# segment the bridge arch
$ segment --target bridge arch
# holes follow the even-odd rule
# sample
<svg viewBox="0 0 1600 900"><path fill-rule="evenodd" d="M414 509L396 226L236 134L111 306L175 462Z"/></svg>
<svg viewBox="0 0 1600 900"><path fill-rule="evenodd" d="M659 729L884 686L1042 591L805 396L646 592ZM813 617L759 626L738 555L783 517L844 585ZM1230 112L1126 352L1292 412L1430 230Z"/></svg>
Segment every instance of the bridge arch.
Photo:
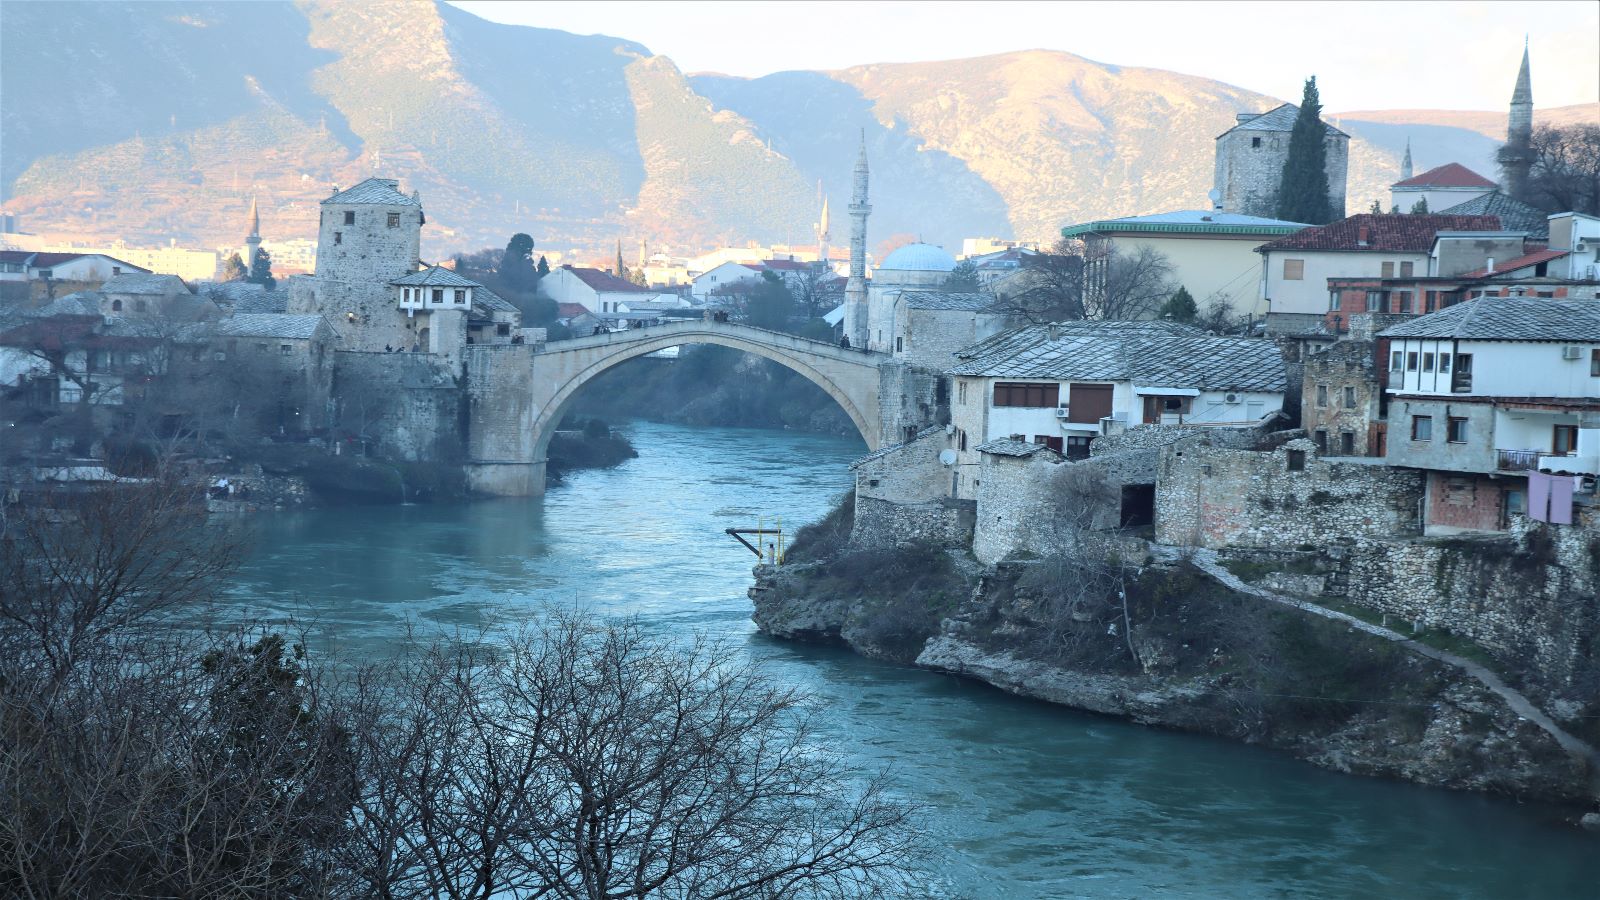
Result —
<svg viewBox="0 0 1600 900"><path fill-rule="evenodd" d="M724 346L763 357L796 372L826 392L847 414L871 451L882 445L880 417L878 367L884 355L844 348L791 335L729 323L690 321L559 341L545 345L533 358L535 395L530 425L534 460L540 463L547 459L548 444L578 392L598 375L627 361L671 347L698 344Z"/></svg>

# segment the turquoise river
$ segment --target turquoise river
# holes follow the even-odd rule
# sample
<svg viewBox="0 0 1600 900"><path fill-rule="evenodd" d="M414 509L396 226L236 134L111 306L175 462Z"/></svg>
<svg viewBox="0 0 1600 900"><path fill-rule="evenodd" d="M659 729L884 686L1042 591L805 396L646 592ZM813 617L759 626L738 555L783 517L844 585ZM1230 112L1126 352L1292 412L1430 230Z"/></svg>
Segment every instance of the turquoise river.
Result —
<svg viewBox="0 0 1600 900"><path fill-rule="evenodd" d="M842 650L777 641L758 634L749 619L750 553L722 532L779 514L789 528L818 518L849 485L848 463L864 451L859 441L786 432L683 427L639 422L627 426L641 456L613 470L576 473L541 498L438 505L328 509L256 515L256 546L231 600L254 616L294 616L311 623L317 643L360 654L388 652L406 627L473 626L514 620L550 603L584 605L602 615L635 616L659 630L709 632L736 642L780 677L821 697L830 738L866 771L889 764L904 795L928 806L924 827L939 849L925 874L927 895L952 898L1345 897L1423 898L1600 897L1600 840L1561 825L1550 809L1332 773L1277 753L1230 742L1149 728L1017 698L981 684L860 658Z"/></svg>

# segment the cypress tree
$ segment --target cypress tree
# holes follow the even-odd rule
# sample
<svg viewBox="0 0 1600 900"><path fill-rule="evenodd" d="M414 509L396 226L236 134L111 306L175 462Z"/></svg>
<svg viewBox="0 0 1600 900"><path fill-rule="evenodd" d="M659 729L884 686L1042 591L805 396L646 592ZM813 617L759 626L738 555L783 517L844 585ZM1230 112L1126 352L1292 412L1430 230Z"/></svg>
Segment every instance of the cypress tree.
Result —
<svg viewBox="0 0 1600 900"><path fill-rule="evenodd" d="M1306 81L1298 116L1292 130L1278 195L1277 219L1316 225L1329 223L1333 217L1329 201L1326 167L1326 128L1320 119L1321 105L1314 75Z"/></svg>

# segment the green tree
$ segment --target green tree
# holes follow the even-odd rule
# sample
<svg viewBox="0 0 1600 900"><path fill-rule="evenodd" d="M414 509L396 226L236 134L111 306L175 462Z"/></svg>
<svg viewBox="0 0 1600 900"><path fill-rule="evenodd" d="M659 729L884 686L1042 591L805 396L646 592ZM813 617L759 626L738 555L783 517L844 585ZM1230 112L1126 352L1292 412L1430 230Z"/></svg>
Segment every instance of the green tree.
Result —
<svg viewBox="0 0 1600 900"><path fill-rule="evenodd" d="M944 281L943 286L944 291L959 292L974 292L979 290L981 285L976 266L971 260L963 260L957 264Z"/></svg>
<svg viewBox="0 0 1600 900"><path fill-rule="evenodd" d="M1426 197L1422 197L1410 209L1410 214L1428 214L1429 210Z"/></svg>
<svg viewBox="0 0 1600 900"><path fill-rule="evenodd" d="M501 258L499 273L508 285L521 290L531 290L537 283L539 275L533 264L532 257L534 242L530 236L524 233L516 233L510 239Z"/></svg>
<svg viewBox="0 0 1600 900"><path fill-rule="evenodd" d="M539 278L542 278L550 273L550 268L549 264L545 256L541 255L538 260L536 271Z"/></svg>
<svg viewBox="0 0 1600 900"><path fill-rule="evenodd" d="M756 327L777 331L787 330L793 305L793 299L781 276L771 271L764 271L759 282L751 293L747 304L746 315L748 323Z"/></svg>
<svg viewBox="0 0 1600 900"><path fill-rule="evenodd" d="M1158 312L1158 317L1182 323L1193 323L1198 315L1198 307L1194 299L1184 286L1179 286Z"/></svg>
<svg viewBox="0 0 1600 900"><path fill-rule="evenodd" d="M238 253L233 253L224 261L219 277L220 281L226 282L246 280L250 274Z"/></svg>
<svg viewBox="0 0 1600 900"><path fill-rule="evenodd" d="M1384 214L1379 200L1374 199L1369 209L1369 214L1378 215Z"/></svg>
<svg viewBox="0 0 1600 900"><path fill-rule="evenodd" d="M246 280L252 283L261 284L268 290L272 290L275 286L276 280L271 273L271 256L265 249L258 248L250 266Z"/></svg>
<svg viewBox="0 0 1600 900"><path fill-rule="evenodd" d="M1319 225L1333 221L1334 215L1329 202L1326 166L1326 128L1320 119L1321 107L1316 79L1314 75L1306 81L1298 116L1293 126L1279 190L1276 217L1282 220Z"/></svg>

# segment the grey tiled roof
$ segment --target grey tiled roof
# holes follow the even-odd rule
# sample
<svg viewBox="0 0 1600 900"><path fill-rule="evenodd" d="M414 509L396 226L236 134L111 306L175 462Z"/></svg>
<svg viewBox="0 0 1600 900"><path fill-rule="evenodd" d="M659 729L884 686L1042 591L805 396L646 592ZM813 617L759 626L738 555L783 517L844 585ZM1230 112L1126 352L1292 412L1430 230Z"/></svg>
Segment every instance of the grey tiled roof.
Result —
<svg viewBox="0 0 1600 900"><path fill-rule="evenodd" d="M957 354L965 360L949 371L953 375L1071 380L1132 381L1143 387L1170 387L1202 390L1285 391L1286 373L1281 353L1274 343L1259 339L1210 336L1196 333L1166 333L1152 329L1105 329L1099 332L1061 333L1052 341L1045 326L1032 326L978 355L967 355L972 348ZM1125 323L1155 325L1164 323Z"/></svg>
<svg viewBox="0 0 1600 900"><path fill-rule="evenodd" d="M1493 215L1499 218L1504 229L1510 231L1527 232L1531 239L1543 241L1549 238L1548 220L1544 211L1497 191L1493 191L1440 211L1443 214L1466 215Z"/></svg>
<svg viewBox="0 0 1600 900"><path fill-rule="evenodd" d="M944 430L944 426L936 425L924 429L916 434L911 440L900 443L888 445L870 453L850 463L849 468L853 469L868 462L876 460L895 452L919 440Z"/></svg>
<svg viewBox="0 0 1600 900"><path fill-rule="evenodd" d="M254 292L253 294L244 294L232 303L232 309L235 315L246 314L287 313L288 291L284 290Z"/></svg>
<svg viewBox="0 0 1600 900"><path fill-rule="evenodd" d="M980 452L1013 457L1025 457L1049 449L1046 445L1017 440L1010 438L999 438L978 445L975 449Z"/></svg>
<svg viewBox="0 0 1600 900"><path fill-rule="evenodd" d="M187 294L191 293L186 284L176 275L135 273L118 275L105 282L100 289L104 293L111 293L149 295L162 295Z"/></svg>
<svg viewBox="0 0 1600 900"><path fill-rule="evenodd" d="M974 359L986 358L996 354L1013 352L1033 345L1046 338L1052 326L1059 335L1098 335L1133 334L1184 336L1202 336L1204 332L1192 326L1166 321L1071 321L1047 325L1031 325L1005 331L955 352L958 359Z"/></svg>
<svg viewBox="0 0 1600 900"><path fill-rule="evenodd" d="M1285 103L1278 107L1256 116L1248 121L1239 123L1229 130L1259 131L1275 131L1288 132L1292 130L1300 109L1293 104ZM1344 132L1324 122L1326 134L1348 136Z"/></svg>
<svg viewBox="0 0 1600 900"><path fill-rule="evenodd" d="M1381 337L1422 338L1447 338L1514 341L1567 341L1600 342L1600 301L1580 301L1528 298L1485 297L1467 301L1395 326L1380 333Z"/></svg>
<svg viewBox="0 0 1600 900"><path fill-rule="evenodd" d="M393 205L420 207L420 202L413 197L405 195L398 190L399 182L393 179L369 178L351 187L320 201L324 204L370 204Z"/></svg>
<svg viewBox="0 0 1600 900"><path fill-rule="evenodd" d="M54 316L101 316L101 295L92 291L80 291L58 298L46 306L26 314L40 318L46 318Z"/></svg>
<svg viewBox="0 0 1600 900"><path fill-rule="evenodd" d="M908 308L927 310L977 311L985 310L993 304L995 298L989 294L980 292L900 291L900 297L905 300Z"/></svg>
<svg viewBox="0 0 1600 900"><path fill-rule="evenodd" d="M669 313L681 310L687 314L695 314L695 311L676 302L654 301L622 301L630 313L650 312L655 313Z"/></svg>
<svg viewBox="0 0 1600 900"><path fill-rule="evenodd" d="M474 306L481 305L490 311L507 312L518 312L517 307L502 298L486 287L477 285L473 295Z"/></svg>
<svg viewBox="0 0 1600 900"><path fill-rule="evenodd" d="M423 286L477 288L481 286L477 283L441 266L436 265L411 273L391 281L390 285L401 286Z"/></svg>
<svg viewBox="0 0 1600 900"><path fill-rule="evenodd" d="M231 317L220 322L217 329L219 334L230 337L264 337L288 339L311 339L323 320L321 316L296 314L244 314Z"/></svg>

